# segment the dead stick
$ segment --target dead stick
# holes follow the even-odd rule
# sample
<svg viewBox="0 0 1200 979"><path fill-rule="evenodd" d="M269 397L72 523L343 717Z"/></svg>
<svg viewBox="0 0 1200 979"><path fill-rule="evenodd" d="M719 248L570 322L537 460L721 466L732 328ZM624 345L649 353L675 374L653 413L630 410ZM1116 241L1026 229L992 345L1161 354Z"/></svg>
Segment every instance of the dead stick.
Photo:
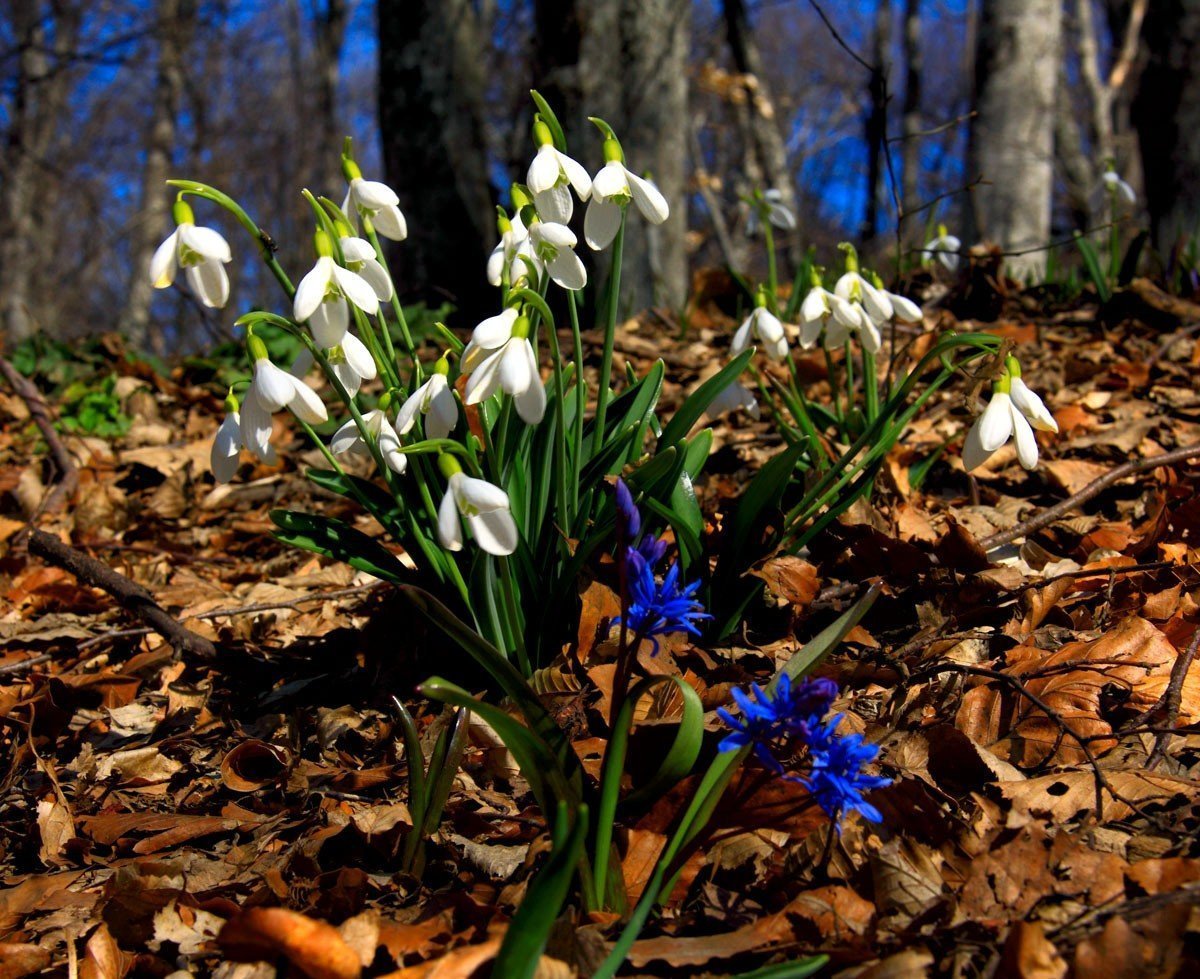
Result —
<svg viewBox="0 0 1200 979"><path fill-rule="evenodd" d="M1177 726L1182 698L1183 687L1200 645L1200 629L1197 630L1185 651L1177 656L1171 672L1167 687L1159 703L1166 708L1165 726L1168 730ZM1156 738L1156 743L1146 766L1150 770L1155 769L1165 754L1173 733L1160 733Z"/></svg>
<svg viewBox="0 0 1200 979"><path fill-rule="evenodd" d="M211 641L190 631L158 605L148 591L140 585L93 558L61 542L57 537L40 530L33 530L28 540L29 552L69 572L85 584L102 589L116 600L119 605L137 616L167 640L177 652L187 651L205 657L216 657L216 649Z"/></svg>
<svg viewBox="0 0 1200 979"><path fill-rule="evenodd" d="M7 359L0 357L0 369L17 395L22 398L29 410L30 415L46 442L59 475L57 484L44 503L44 510L55 511L74 490L78 482L78 473L73 460L55 430L48 406L37 387L20 373Z"/></svg>
<svg viewBox="0 0 1200 979"><path fill-rule="evenodd" d="M1193 445L1152 457L1128 462L1118 466L1089 483L1073 495L1009 529L991 535L978 542L985 551L1006 544L1052 523L1078 506L1088 501L1113 484L1126 477L1146 470L1175 464L1200 456L1200 445Z"/></svg>

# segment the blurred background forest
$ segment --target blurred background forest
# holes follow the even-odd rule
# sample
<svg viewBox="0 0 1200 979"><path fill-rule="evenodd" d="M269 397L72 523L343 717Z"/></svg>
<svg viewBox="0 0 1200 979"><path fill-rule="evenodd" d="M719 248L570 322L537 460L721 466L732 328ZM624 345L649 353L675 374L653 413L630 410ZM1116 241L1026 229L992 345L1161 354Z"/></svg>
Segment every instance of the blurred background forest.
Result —
<svg viewBox="0 0 1200 979"><path fill-rule="evenodd" d="M530 87L540 88L561 115L573 154L592 170L601 163L599 138L584 117L602 115L620 132L632 167L650 172L672 203L669 223L631 237L631 303L680 310L698 268L726 265L753 268L763 257L743 196L757 188L776 188L798 219L786 243L794 258L811 245L828 261L833 243L853 238L891 272L913 262L939 222L970 244L986 239L1009 253L1008 271L1035 279L1046 271L1046 245L1083 228L1103 236L1109 212L1101 178L1109 160L1138 193L1135 218L1153 231L1154 255L1178 262L1194 228L1200 192L1200 3L1195 0L575 0L223 0L3 0L0 13L0 322L9 343L39 331L60 339L120 328L132 343L160 353L229 337L239 311L278 302L244 235L212 207L197 217L224 230L242 261L232 266L233 298L227 310L204 310L183 287L156 294L145 275L152 251L171 229L167 177L185 176L218 186L239 200L276 239L286 268L310 263L310 218L300 188L342 199L338 154L343 135L353 136L365 174L393 185L409 221L410 239L396 248L397 287L406 302L451 303L467 318L495 305L483 271L496 236L495 211L532 157Z"/></svg>

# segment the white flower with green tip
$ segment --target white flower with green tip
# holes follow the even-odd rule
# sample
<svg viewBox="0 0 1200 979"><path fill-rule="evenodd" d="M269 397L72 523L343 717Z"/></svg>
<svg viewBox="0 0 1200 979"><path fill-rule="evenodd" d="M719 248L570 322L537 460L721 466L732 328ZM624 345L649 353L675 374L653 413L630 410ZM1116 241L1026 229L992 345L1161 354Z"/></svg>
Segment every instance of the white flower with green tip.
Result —
<svg viewBox="0 0 1200 979"><path fill-rule="evenodd" d="M427 437L433 439L446 438L457 424L459 414L457 401L448 383L448 365L444 357L438 361L431 376L408 397L397 414L396 429L401 435L405 435L414 427L418 414L424 417L423 427Z"/></svg>
<svg viewBox="0 0 1200 979"><path fill-rule="evenodd" d="M442 454L439 458L439 467L448 480L448 488L438 508L437 536L441 546L450 551L460 551L463 546L462 523L464 518L477 544L486 552L498 556L508 555L515 551L519 542L518 531L510 510L509 496L502 489L482 479L467 476L452 456Z"/></svg>
<svg viewBox="0 0 1200 979"><path fill-rule="evenodd" d="M465 348L461 364L470 373L464 393L464 403L468 405L478 404L500 390L513 397L518 415L529 424L536 424L542 420L546 406L546 395L538 367L536 355L529 339L530 322L527 316L517 316L510 321L505 317L486 338L490 346L475 348L468 359L468 352ZM502 336L504 324L510 322L506 336Z"/></svg>
<svg viewBox="0 0 1200 979"><path fill-rule="evenodd" d="M192 291L203 305L210 308L223 308L229 299L229 279L223 266L233 260L230 247L222 235L214 229L195 225L193 211L187 203L181 200L174 203L173 214L177 226L175 230L156 250L151 260L150 275L155 288L166 288L173 284L177 269L183 268Z"/></svg>
<svg viewBox="0 0 1200 979"><path fill-rule="evenodd" d="M539 147L527 171L526 183L534 198L534 203L541 218L548 222L567 224L573 215L573 200L568 188L573 189L581 201L587 201L591 193L592 182L585 168L571 157L555 148L549 128L539 117L534 123L534 137Z"/></svg>
<svg viewBox="0 0 1200 979"><path fill-rule="evenodd" d="M992 399L969 431L962 452L963 465L969 472L980 466L1010 439L1014 440L1019 462L1025 469L1034 469L1038 460L1038 447L1033 429L1057 433L1058 425L1039 397L1021 380L1019 363L1011 356L1006 359L1005 373L995 382Z"/></svg>
<svg viewBox="0 0 1200 979"><path fill-rule="evenodd" d="M363 413L362 418L367 432L378 446L381 456L388 467L399 474L405 473L408 458L402 451L399 437L388 419L385 410L377 408ZM334 434L330 443L330 450L336 455L355 455L366 458L372 458L372 451L356 421L352 418L340 427Z"/></svg>
<svg viewBox="0 0 1200 979"><path fill-rule="evenodd" d="M363 179L361 171L355 162L343 156L343 171L348 182L348 189L341 209L356 230L360 218L367 217L379 234L396 241L406 240L408 233L406 220L398 207L399 199L395 191L382 182Z"/></svg>
<svg viewBox="0 0 1200 979"><path fill-rule="evenodd" d="M619 229L624 209L632 201L646 220L655 225L664 223L669 215L669 206L664 196L653 183L632 172L624 165L624 155L619 142L608 127L594 120L606 134L604 145L605 163L592 180L591 193L584 224L585 239L592 250L602 250L612 243Z"/></svg>

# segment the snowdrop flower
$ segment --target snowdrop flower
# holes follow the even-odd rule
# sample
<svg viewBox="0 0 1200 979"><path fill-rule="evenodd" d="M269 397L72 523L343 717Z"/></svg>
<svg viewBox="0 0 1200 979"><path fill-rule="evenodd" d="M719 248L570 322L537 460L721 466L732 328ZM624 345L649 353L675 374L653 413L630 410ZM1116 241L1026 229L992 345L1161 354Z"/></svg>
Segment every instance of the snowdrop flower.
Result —
<svg viewBox="0 0 1200 979"><path fill-rule="evenodd" d="M472 370L464 392L464 402L468 405L478 404L490 397L499 389L513 396L519 417L529 424L536 424L542 420L546 406L546 396L538 368L537 359L529 338L530 322L527 316L519 316L512 320L506 337L488 347L478 347L472 354L470 368L464 348L463 367ZM495 335L486 338L489 342L500 339L500 326ZM487 354L480 359L480 351L487 349ZM481 324L472 340L477 340Z"/></svg>
<svg viewBox="0 0 1200 979"><path fill-rule="evenodd" d="M719 417L727 413L741 409L746 411L756 421L760 416L760 410L757 400L752 392L739 382L735 380L720 392L712 401L706 411L708 418L715 421Z"/></svg>
<svg viewBox="0 0 1200 979"><path fill-rule="evenodd" d="M364 239L353 236L340 237L340 244L347 269L365 279L374 291L379 302L389 302L394 294L394 287L388 274L379 261L373 245Z"/></svg>
<svg viewBox="0 0 1200 979"><path fill-rule="evenodd" d="M619 142L608 126L595 119L591 120L605 133L604 154L606 162L593 179L590 199L585 217L585 239L592 250L602 250L612 243L620 226L623 210L632 201L646 220L655 225L664 223L669 215L669 207L665 198L655 185L630 171L624 164L624 155Z"/></svg>
<svg viewBox="0 0 1200 979"><path fill-rule="evenodd" d="M1021 379L1020 366L1014 357L1010 356L1006 359L1005 372L995 383L991 401L969 431L962 452L962 460L967 471L971 471L981 465L1011 438L1015 441L1018 459L1024 468L1033 470L1038 460L1038 448L1033 429L1057 433L1059 427L1040 398Z"/></svg>
<svg viewBox="0 0 1200 979"><path fill-rule="evenodd" d="M956 236L949 234L945 225L940 223L937 236L926 243L921 253L923 263L928 264L936 259L950 272L956 272L960 262L961 240Z"/></svg>
<svg viewBox="0 0 1200 979"><path fill-rule="evenodd" d="M423 426L426 436L431 439L446 438L458 422L458 404L448 383L449 366L445 355L436 362L432 375L412 393L401 407L397 415L396 430L402 435L406 435L414 425L418 414L424 416Z"/></svg>
<svg viewBox="0 0 1200 979"><path fill-rule="evenodd" d="M764 212L769 224L782 230L793 231L797 226L795 215L783 202L783 193L780 189L772 188L762 192L761 200L755 199L751 201L751 209L746 231L750 237L758 233L760 219L760 212Z"/></svg>
<svg viewBox="0 0 1200 979"><path fill-rule="evenodd" d="M299 419L309 424L320 424L325 422L328 416L325 406L317 394L297 377L273 364L269 359L265 345L259 337L251 333L247 342L254 364L253 378L247 398L253 398L257 406L270 415L287 406ZM248 410L243 402L243 417Z"/></svg>
<svg viewBox="0 0 1200 979"><path fill-rule="evenodd" d="M309 321L317 313L318 326L309 326L326 334L316 339L319 346L336 345L323 342L332 339L347 312L339 303L344 298L366 313L376 315L379 309L379 300L371 284L359 274L337 264L333 257L332 243L327 232L318 229L313 238L318 258L313 267L303 278L297 287L294 299L293 316L299 322Z"/></svg>
<svg viewBox="0 0 1200 979"><path fill-rule="evenodd" d="M232 260L230 247L222 235L214 229L195 225L193 210L184 200L177 200L172 209L177 228L156 250L151 260L150 275L155 288L168 288L173 282L178 268L184 268L191 289L202 304L210 308L223 308L229 299L229 280L223 266Z"/></svg>
<svg viewBox="0 0 1200 979"><path fill-rule="evenodd" d="M340 343L325 350L326 359L333 374L351 397L356 396L364 381L374 379L377 375L377 368L374 358L368 348L354 334L346 332ZM315 362L311 352L306 347L300 351L288 370L296 379L303 379L312 368Z"/></svg>
<svg viewBox="0 0 1200 979"><path fill-rule="evenodd" d="M731 356L735 357L750 347L752 338L765 346L767 354L774 360L781 361L787 357L788 349L785 329L781 321L765 308L765 299L760 293L759 304L746 318L735 333L731 345Z"/></svg>
<svg viewBox="0 0 1200 979"><path fill-rule="evenodd" d="M845 253L846 271L838 280L833 291L835 295L848 302L861 304L872 321L877 325L891 320L894 314L893 306L886 292L876 286L860 273L857 254L853 246L846 241L837 246Z"/></svg>
<svg viewBox="0 0 1200 979"><path fill-rule="evenodd" d="M1114 202L1119 198L1124 199L1127 204L1132 205L1136 204L1137 196L1131 185L1122 179L1111 167L1101 177L1106 192L1110 195Z"/></svg>
<svg viewBox="0 0 1200 979"><path fill-rule="evenodd" d="M237 472L242 444L242 434L237 400L231 389L225 401L226 415L215 435L210 452L210 467L217 483L229 483Z"/></svg>
<svg viewBox="0 0 1200 979"><path fill-rule="evenodd" d="M872 354L878 353L882 346L882 338L877 324L862 304L849 301L835 293L827 294L830 303L831 315L826 322L825 345L827 349L833 349L841 346L850 340L852 336L857 336L865 351Z"/></svg>
<svg viewBox="0 0 1200 979"><path fill-rule="evenodd" d="M535 219L529 226L529 241L536 256L545 266L553 281L566 290L581 290L587 283L586 269L574 250L577 240L575 234L563 224Z"/></svg>
<svg viewBox="0 0 1200 979"><path fill-rule="evenodd" d="M367 432L378 446L380 453L388 467L398 474L405 472L408 457L402 452L399 437L388 419L384 409L377 408L363 413L362 417ZM371 449L356 421L352 418L338 429L331 439L330 450L336 455L349 454L372 458Z"/></svg>
<svg viewBox="0 0 1200 979"><path fill-rule="evenodd" d="M503 310L500 314L484 319L474 328L472 336L460 354L461 368L465 374L474 370L482 360L501 347L512 336L512 329L519 315L518 308L510 307Z"/></svg>
<svg viewBox="0 0 1200 979"><path fill-rule="evenodd" d="M498 217L497 223L501 238L489 257L487 265L487 279L490 284L497 287L501 285L506 272L510 283L514 282L528 271L521 256L523 255L535 260L532 245L528 242L529 232L521 218L519 208L510 221L503 208L497 208Z"/></svg>
<svg viewBox="0 0 1200 979"><path fill-rule="evenodd" d="M879 274L873 271L870 273L870 279L877 292L883 296L892 309L891 319L897 322L908 323L923 322L923 312L918 305L908 298L889 291L885 288Z"/></svg>
<svg viewBox="0 0 1200 979"><path fill-rule="evenodd" d="M518 543L518 531L511 513L508 495L500 488L484 480L465 475L456 459L443 453L439 458L439 467L448 481L448 488L439 506L437 534L440 545L450 551L460 551L463 545L461 519L465 518L473 536L481 548L488 553L499 556L509 555L515 551Z"/></svg>
<svg viewBox="0 0 1200 979"><path fill-rule="evenodd" d="M393 190L382 182L362 179L361 171L355 161L343 154L343 171L349 186L341 209L355 229L359 217L369 219L378 233L395 241L404 241L408 234L407 223L398 206L399 198Z"/></svg>
<svg viewBox="0 0 1200 979"><path fill-rule="evenodd" d="M572 158L555 148L549 127L538 117L534 117L534 138L539 147L528 169L526 182L540 216L547 222L566 224L573 215L573 202L568 187L573 189L581 201L587 201L591 193L591 181L584 167Z"/></svg>
<svg viewBox="0 0 1200 979"><path fill-rule="evenodd" d="M828 326L833 315L833 305L839 299L834 294L823 288L820 270L814 266L811 270L811 286L800 307L801 345L803 349L811 349L815 346L823 331Z"/></svg>

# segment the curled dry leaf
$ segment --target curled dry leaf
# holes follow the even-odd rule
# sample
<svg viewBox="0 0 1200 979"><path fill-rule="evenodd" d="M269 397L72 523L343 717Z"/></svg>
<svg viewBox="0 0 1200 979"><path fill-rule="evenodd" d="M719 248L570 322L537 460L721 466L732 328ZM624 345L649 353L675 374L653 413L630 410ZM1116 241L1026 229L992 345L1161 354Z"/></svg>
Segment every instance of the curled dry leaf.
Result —
<svg viewBox="0 0 1200 979"><path fill-rule="evenodd" d="M362 970L359 956L332 925L286 909L257 907L246 910L225 924L218 936L218 944L225 954L236 961L252 961L285 957L293 967L311 979L358 979Z"/></svg>
<svg viewBox="0 0 1200 979"><path fill-rule="evenodd" d="M227 753L221 764L222 779L228 788L236 792L252 792L278 783L283 780L290 765L291 757L287 749L256 739L250 739L236 746Z"/></svg>

